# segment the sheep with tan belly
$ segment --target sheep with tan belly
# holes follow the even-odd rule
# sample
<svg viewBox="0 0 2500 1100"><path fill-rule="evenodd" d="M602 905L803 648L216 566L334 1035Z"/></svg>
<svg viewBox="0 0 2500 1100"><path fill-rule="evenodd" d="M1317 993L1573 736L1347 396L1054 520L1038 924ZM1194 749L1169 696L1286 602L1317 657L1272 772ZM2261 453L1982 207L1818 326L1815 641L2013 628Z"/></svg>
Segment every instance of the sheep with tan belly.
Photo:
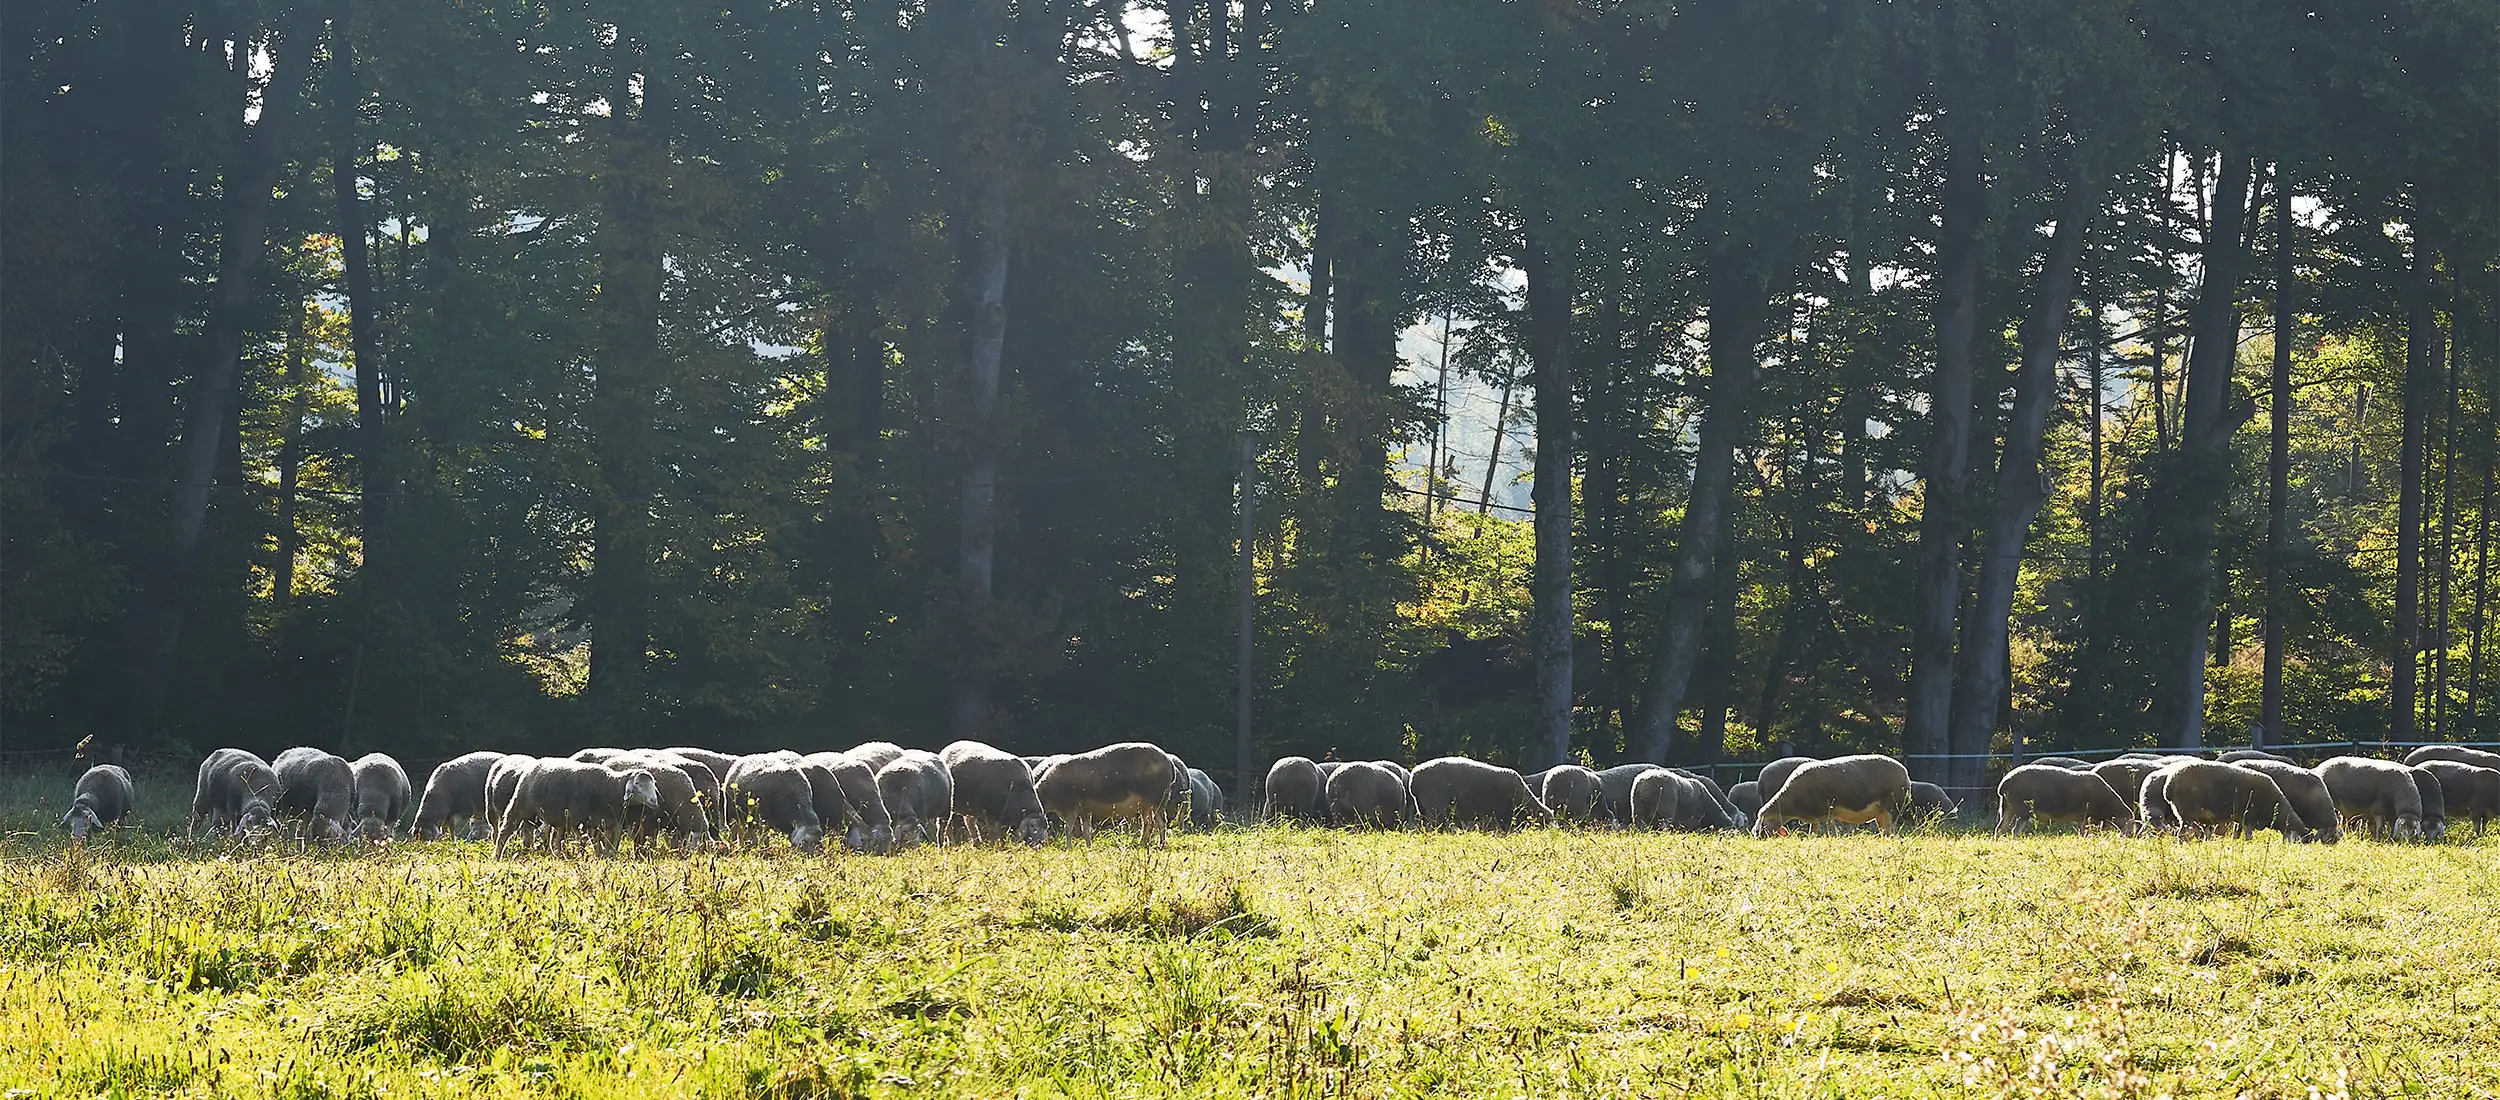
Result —
<svg viewBox="0 0 2500 1100"><path fill-rule="evenodd" d="M278 809L283 815L300 816L298 837L302 842L337 842L347 839L355 791L353 768L346 759L317 748L299 747L285 751L271 764L282 785Z"/></svg>
<svg viewBox="0 0 2500 1100"><path fill-rule="evenodd" d="M1326 782L1315 762L1305 756L1286 756L1271 764L1265 783L1266 800L1262 816L1269 821L1286 820L1315 824L1328 821Z"/></svg>
<svg viewBox="0 0 2500 1100"><path fill-rule="evenodd" d="M1550 826L1555 816L1515 770L1462 757L1444 757L1424 762L1413 770L1410 791L1422 821L1429 827L1478 827L1507 831L1522 817Z"/></svg>
<svg viewBox="0 0 2500 1100"><path fill-rule="evenodd" d="M728 824L734 843L743 847L762 843L766 834L786 835L794 849L804 853L819 852L825 827L815 810L813 787L799 765L766 753L742 757L732 767L724 786L729 805Z"/></svg>
<svg viewBox="0 0 2500 1100"><path fill-rule="evenodd" d="M603 855L614 855L631 806L657 810L661 798L657 779L648 768L628 767L620 770L569 760L535 760L519 773L511 800L499 818L495 846L496 859L504 857L509 839L523 828L542 827L550 839L551 852L558 857L566 856L568 840L577 829L587 834L586 845Z"/></svg>
<svg viewBox="0 0 2500 1100"><path fill-rule="evenodd" d="M1908 809L1911 795L1910 780L1905 766L1887 755L1863 754L1805 763L1788 773L1757 815L1754 833L1764 839L1794 822L1810 825L1826 822L1855 825L1874 823L1887 835L1896 831L1896 819ZM1763 787L1771 789L1767 777Z"/></svg>
<svg viewBox="0 0 2500 1100"><path fill-rule="evenodd" d="M1816 758L1801 756L1789 756L1777 759L1763 766L1757 776L1758 787L1766 803L1774 798L1789 776L1804 765L1816 762Z"/></svg>
<svg viewBox="0 0 2500 1100"><path fill-rule="evenodd" d="M2273 780L2260 772L2234 764L2189 759L2165 769L2164 797L2181 829L2219 830L2245 839L2261 828L2275 827L2287 841L2298 841L2302 828L2301 817Z"/></svg>
<svg viewBox="0 0 2500 1100"><path fill-rule="evenodd" d="M2323 762L2316 768L2347 827L2359 823L2374 840L2419 840L2423 830L2421 794L2409 766L2386 760L2341 755Z"/></svg>
<svg viewBox="0 0 2500 1100"><path fill-rule="evenodd" d="M2340 815L2324 782L2316 772L2285 761L2259 758L2249 758L2227 762L2257 771L2273 780L2292 806L2302 825L2304 839L2327 844L2339 843L2341 835Z"/></svg>
<svg viewBox="0 0 2500 1100"><path fill-rule="evenodd" d="M1530 786L1561 823L1585 825L1604 820L1603 787L1598 772L1580 765L1564 764L1543 771Z"/></svg>
<svg viewBox="0 0 2500 1100"><path fill-rule="evenodd" d="M2446 812L2452 820L2472 821L2477 837L2483 834L2490 819L2500 815L2500 770L2447 759L2431 758L2413 766L2435 777L2442 792Z"/></svg>
<svg viewBox="0 0 2500 1100"><path fill-rule="evenodd" d="M398 823L405 814L412 796L411 784L404 769L393 757L378 752L367 754L350 763L352 786L351 816L355 835L369 842L387 841L395 835Z"/></svg>
<svg viewBox="0 0 2500 1100"><path fill-rule="evenodd" d="M1132 821L1139 824L1141 839L1159 844L1169 838L1162 801L1177 776L1168 753L1147 742L1117 743L1055 761L1036 779L1036 789L1045 810L1065 823L1072 839L1089 839L1103 822Z"/></svg>
<svg viewBox="0 0 2500 1100"><path fill-rule="evenodd" d="M135 787L128 772L118 765L100 764L87 769L74 785L72 804L60 823L73 846L83 845L90 832L115 827L131 812L135 804Z"/></svg>
<svg viewBox="0 0 2500 1100"><path fill-rule="evenodd" d="M2035 819L2068 822L2087 830L2098 827L2126 830L2136 815L2105 779L2089 770L2075 770L2052 765L2033 763L2012 768L2002 777L1997 787L1999 806L1997 835L2026 833Z"/></svg>
<svg viewBox="0 0 2500 1100"><path fill-rule="evenodd" d="M487 820L486 780L489 769L506 754L490 751L475 751L439 764L431 773L420 798L411 828L411 836L421 839L444 839L459 829Z"/></svg>
<svg viewBox="0 0 2500 1100"><path fill-rule="evenodd" d="M1327 780L1327 797L1332 818L1341 826L1379 829L1397 829L1407 824L1411 813L1411 801L1406 786L1394 771L1378 762L1363 762L1338 769Z"/></svg>
<svg viewBox="0 0 2500 1100"><path fill-rule="evenodd" d="M973 842L1013 839L1030 846L1047 841L1047 822L1029 766L1020 758L978 741L960 740L943 747L938 756L953 784L952 816L967 839Z"/></svg>

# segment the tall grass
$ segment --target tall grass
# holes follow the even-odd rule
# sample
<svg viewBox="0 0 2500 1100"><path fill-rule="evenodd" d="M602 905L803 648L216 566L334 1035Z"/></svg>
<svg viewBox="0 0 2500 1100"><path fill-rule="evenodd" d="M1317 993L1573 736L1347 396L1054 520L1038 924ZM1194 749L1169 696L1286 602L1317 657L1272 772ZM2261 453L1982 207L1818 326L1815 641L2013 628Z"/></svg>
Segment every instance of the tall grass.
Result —
<svg viewBox="0 0 2500 1100"><path fill-rule="evenodd" d="M2271 839L2185 844L2101 836L1751 838L1532 831L1507 836L1251 831L1180 837L1160 851L1117 839L1036 849L923 849L897 856L491 862L475 844L409 845L358 854L234 854L142 837L67 854L52 833L0 840L0 1087L40 1095L577 1096L2110 1096L2486 1095L2499 1078L2500 930L2491 870L2500 845L2290 847Z"/></svg>

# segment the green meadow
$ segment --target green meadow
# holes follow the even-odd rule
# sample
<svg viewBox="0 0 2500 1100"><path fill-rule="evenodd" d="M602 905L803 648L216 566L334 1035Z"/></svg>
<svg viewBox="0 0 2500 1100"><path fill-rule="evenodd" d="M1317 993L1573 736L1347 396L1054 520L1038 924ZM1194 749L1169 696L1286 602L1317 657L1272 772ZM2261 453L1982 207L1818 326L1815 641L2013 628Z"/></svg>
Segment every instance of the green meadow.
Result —
<svg viewBox="0 0 2500 1100"><path fill-rule="evenodd" d="M1131 837L1033 849L926 848L887 858L792 854L492 862L479 843L415 844L343 852L235 851L167 839L175 821L68 852L28 789L0 822L0 1095L48 1096L1626 1096L2490 1096L2500 1087L2500 889L2492 874L2500 843L2467 839L2429 847L2138 840L2107 836L1735 837L1535 830L1506 835L1230 830L1143 848ZM184 804L162 783L148 805Z"/></svg>

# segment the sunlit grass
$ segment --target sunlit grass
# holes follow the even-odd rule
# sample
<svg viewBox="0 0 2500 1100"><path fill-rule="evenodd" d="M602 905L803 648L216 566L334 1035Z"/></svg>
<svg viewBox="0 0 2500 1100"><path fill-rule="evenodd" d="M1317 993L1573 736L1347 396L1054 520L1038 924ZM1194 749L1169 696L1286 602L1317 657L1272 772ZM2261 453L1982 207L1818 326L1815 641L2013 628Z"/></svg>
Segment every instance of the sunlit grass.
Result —
<svg viewBox="0 0 2500 1100"><path fill-rule="evenodd" d="M2500 939L2493 845L2288 847L2276 841L2183 844L2106 836L1751 838L1534 831L1506 836L1255 831L1179 837L1161 851L1110 838L1086 848L919 850L896 857L490 862L479 845L402 845L379 853L236 856L143 837L68 855L50 832L0 841L0 1087L49 1095L509 1096L1172 1095L2138 1096L2487 1095L2500 1078Z"/></svg>

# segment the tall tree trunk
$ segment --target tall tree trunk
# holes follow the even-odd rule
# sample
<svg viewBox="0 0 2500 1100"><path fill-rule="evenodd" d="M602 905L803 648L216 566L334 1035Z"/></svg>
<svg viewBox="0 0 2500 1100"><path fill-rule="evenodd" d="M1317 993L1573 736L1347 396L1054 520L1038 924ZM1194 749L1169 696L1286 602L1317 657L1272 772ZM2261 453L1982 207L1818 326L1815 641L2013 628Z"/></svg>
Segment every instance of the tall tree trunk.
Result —
<svg viewBox="0 0 2500 1100"><path fill-rule="evenodd" d="M1514 365L1505 359L1503 380L1498 390L1496 415L1485 472L1481 482L1478 503L1478 515L1489 513L1491 495L1501 463L1517 373Z"/></svg>
<svg viewBox="0 0 2500 1100"><path fill-rule="evenodd" d="M1915 561L1910 669L1904 724L1905 747L1912 775L1940 783L1949 777L1950 713L1953 696L1955 616L1961 596L1963 542L1968 532L1966 506L1973 395L1973 347L1977 324L1980 254L1979 234L1987 200L1980 152L1968 138L1952 137L1947 151L1942 197L1935 312L1936 360L1930 392L1931 437L1922 473L1923 503Z"/></svg>
<svg viewBox="0 0 2500 1100"><path fill-rule="evenodd" d="M2155 244L2155 256L2161 270L2156 274L2149 327L2150 383L2156 439L2155 453L2168 452L2170 444L2167 408L2167 383L2166 378L2168 307L2172 278L2169 254L2161 245ZM2172 190L2176 172L2177 152L2173 149L2165 151L2162 176L2154 191L2155 217L2165 230L2172 228Z"/></svg>
<svg viewBox="0 0 2500 1100"><path fill-rule="evenodd" d="M1542 767L1563 763L1569 758L1572 727L1574 614L1573 599L1573 392L1570 359L1574 269L1570 242L1530 234L1522 258L1526 276L1530 354L1534 360L1536 439L1532 493L1534 506L1534 562L1531 590L1537 693L1536 739Z"/></svg>
<svg viewBox="0 0 2500 1100"><path fill-rule="evenodd" d="M381 360L376 332L379 319L369 266L367 239L372 227L364 212L358 181L362 149L356 137L356 107L362 91L355 79L353 47L345 15L350 6L341 3L331 29L332 99L337 116L333 162L333 186L342 257L357 394L357 443L362 569L373 576L384 557L384 525L391 482L386 457Z"/></svg>
<svg viewBox="0 0 2500 1100"><path fill-rule="evenodd" d="M1297 433L1296 459L1300 491L1311 501L1317 501L1323 473L1322 458L1329 444L1324 388L1318 376L1324 358L1331 350L1329 341L1335 218L1324 194L1315 204L1307 291L1303 305L1302 328L1307 363Z"/></svg>
<svg viewBox="0 0 2500 1100"><path fill-rule="evenodd" d="M302 317L286 344L284 381L285 411L280 427L281 440L276 462L278 476L276 529L278 544L272 571L271 599L276 609L282 612L290 605L295 587L296 560L302 550L302 537L296 521L299 476L302 460L302 432L309 396L311 328L314 315L309 303L300 312Z"/></svg>
<svg viewBox="0 0 2500 1100"><path fill-rule="evenodd" d="M657 71L644 71L638 108L629 87L637 54L621 39L615 46L615 74L604 137L607 147L598 184L601 220L595 239L599 255L600 283L595 305L599 359L590 406L596 490L593 506L593 563L586 594L592 636L587 692L602 721L614 724L619 735L639 730L648 717L647 677L651 627L651 580L656 550L650 524L656 477L656 392L663 383L660 318L665 269L658 210L667 186L666 85Z"/></svg>
<svg viewBox="0 0 2500 1100"><path fill-rule="evenodd" d="M2457 369L2452 346L2443 341L2447 393L2443 421L2442 464L2438 475L2441 500L2440 536L2437 548L2438 562L2432 647L2432 735L2435 740L2450 740L2448 721L2450 681L2449 666L2452 614L2453 571L2457 514L2456 475L2461 468L2456 453L2462 371Z"/></svg>
<svg viewBox="0 0 2500 1100"><path fill-rule="evenodd" d="M1716 553L1718 571L1703 630L1706 655L1699 663L1702 667L1702 710L1693 742L1679 754L1683 762L1706 769L1723 759L1728 721L1735 702L1737 632L1735 600L1739 586L1732 537L1723 537Z"/></svg>
<svg viewBox="0 0 2500 1100"><path fill-rule="evenodd" d="M2042 463L2046 419L2058 396L2062 334L2075 296L2077 266L2099 198L2100 190L2080 174L2069 182L2044 257L2032 305L2020 332L2021 354L2011 418L2005 430L1973 610L1962 631L1960 673L1952 708L1950 787L1965 792L1980 789L2001 703L2011 685L2007 663L2011 613L2022 557L2032 522L2048 496L2049 476Z"/></svg>
<svg viewBox="0 0 2500 1100"><path fill-rule="evenodd" d="M2264 664L2259 721L2252 737L2252 747L2263 747L2269 737L2283 744L2283 682L2286 640L2283 620L2287 611L2284 570L2290 552L2287 510L2291 413L2294 399L2291 380L2295 317L2297 231L2287 170L2278 166L2276 173L2277 226L2273 350L2269 403L2268 530L2263 632Z"/></svg>
<svg viewBox="0 0 2500 1100"><path fill-rule="evenodd" d="M983 623L993 601L997 485L1000 442L997 436L996 406L1001 387L1001 363L1007 319L1005 300L1011 248L1005 181L994 174L981 183L977 203L977 239L974 247L973 324L968 370L967 457L961 498L957 593L968 623ZM951 728L958 739L983 736L991 718L992 653L975 654L958 675L951 713Z"/></svg>
<svg viewBox="0 0 2500 1100"><path fill-rule="evenodd" d="M2491 526L2491 508L2494 486L2494 466L2493 441L2490 434L2491 421L2485 422L2483 478L2476 520L2476 541L2465 708L2466 740L2482 740L2481 720L2483 651Z"/></svg>
<svg viewBox="0 0 2500 1100"><path fill-rule="evenodd" d="M2427 236L2427 217L2417 208L2413 230L2412 263L2400 451L2397 565L2389 739L2399 743L2415 741L2417 705L2417 658L2419 653L2420 581L2422 549L2424 438L2436 380L2437 320L2433 298L2433 260Z"/></svg>
<svg viewBox="0 0 2500 1100"><path fill-rule="evenodd" d="M1875 309L1871 279L1871 265L1863 254L1864 245L1854 243L1844 261L1849 298L1850 340L1841 357L1841 395L1838 404L1840 497L1844 513L1854 515L1867 507L1867 429L1874 379L1881 377L1881 371L1860 360L1868 355L1874 336L1871 316Z"/></svg>
<svg viewBox="0 0 2500 1100"><path fill-rule="evenodd" d="M1683 517L1668 596L1644 693L1628 736L1634 758L1658 764L1667 761L1685 694L1701 649L1703 620L1714 595L1716 570L1725 566L1721 552L1729 526L1736 449L1752 430L1754 397L1760 381L1757 348L1767 320L1766 286L1748 246L1724 240L1711 248L1705 262L1708 291L1710 385L1699 425L1692 486Z"/></svg>
<svg viewBox="0 0 2500 1100"><path fill-rule="evenodd" d="M2244 225L2252 167L2247 157L2225 151L2217 179L2206 238L2203 281L2191 317L2191 346L2184 381L2179 432L2184 489L2172 518L2177 522L2186 576L2188 612L2179 622L2183 641L2175 667L2177 712L2172 716L2177 745L2190 748L2202 745L2208 630L2216 603L2215 546L2218 516L2229 494L2229 438L2254 407L2230 405L2239 325L2238 294L2245 275L2247 244Z"/></svg>
<svg viewBox="0 0 2500 1100"><path fill-rule="evenodd" d="M247 138L242 158L227 177L220 266L203 337L173 498L173 529L164 581L153 609L155 624L138 671L139 720L150 720L161 696L166 669L180 642L187 607L195 584L200 545L222 456L229 450L246 320L256 291L258 270L268 247L268 229L276 187L286 162L289 132L311 53L309 36L282 30L270 40L271 66L260 116Z"/></svg>
<svg viewBox="0 0 2500 1100"><path fill-rule="evenodd" d="M2086 509L2087 571L2088 591L2098 591L2102 572L2105 475L2104 467L2105 377L2106 332L2100 274L2093 277L2093 294L2088 304L2089 326L2087 421L2089 455ZM2086 622L2085 631L2098 630L2100 623Z"/></svg>
<svg viewBox="0 0 2500 1100"><path fill-rule="evenodd" d="M1347 372L1358 405L1339 427L1345 438L1336 452L1351 458L1336 478L1337 518L1342 536L1330 549L1368 570L1392 560L1398 551L1390 539L1386 498L1388 488L1389 404L1393 400L1399 326L1402 310L1398 287L1402 266L1404 230L1403 222L1375 212L1355 231L1346 235L1332 259L1332 281L1337 300L1335 314L1336 360Z"/></svg>

